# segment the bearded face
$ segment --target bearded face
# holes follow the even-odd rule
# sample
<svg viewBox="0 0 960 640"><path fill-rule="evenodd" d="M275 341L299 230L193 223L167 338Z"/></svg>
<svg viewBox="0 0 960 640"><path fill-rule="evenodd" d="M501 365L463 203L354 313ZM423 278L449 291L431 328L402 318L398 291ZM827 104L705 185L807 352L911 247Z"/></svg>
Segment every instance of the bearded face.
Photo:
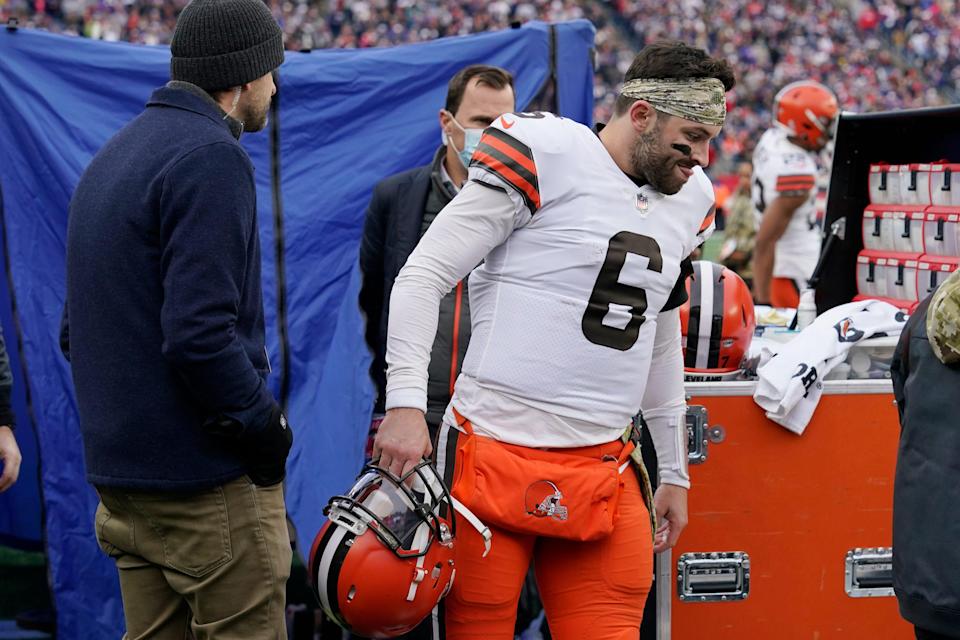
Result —
<svg viewBox="0 0 960 640"><path fill-rule="evenodd" d="M247 116L243 121L243 129L250 132L261 131L267 126L267 121L270 116L270 101L268 100L266 104L251 104L247 111Z"/></svg>
<svg viewBox="0 0 960 640"><path fill-rule="evenodd" d="M680 190L692 174L693 168L699 164L689 156L683 155L668 142L663 128L669 116L659 114L653 130L639 135L631 154L631 162L634 175L644 178L651 186L664 195L673 195Z"/></svg>
<svg viewBox="0 0 960 640"><path fill-rule="evenodd" d="M272 74L267 74L250 84L250 89L245 96L245 101L241 103L242 111L239 117L244 123L244 130L248 132L255 132L264 129L268 120L272 97L277 92Z"/></svg>
<svg viewBox="0 0 960 640"><path fill-rule="evenodd" d="M249 104L243 119L245 131L252 132L260 131L264 129L268 121L270 106L270 100L268 99Z"/></svg>

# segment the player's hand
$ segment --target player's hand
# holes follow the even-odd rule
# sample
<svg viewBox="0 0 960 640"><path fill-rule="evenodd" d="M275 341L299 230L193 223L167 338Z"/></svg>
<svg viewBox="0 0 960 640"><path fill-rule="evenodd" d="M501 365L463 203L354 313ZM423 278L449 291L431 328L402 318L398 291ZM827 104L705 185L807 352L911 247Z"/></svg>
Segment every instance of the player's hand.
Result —
<svg viewBox="0 0 960 640"><path fill-rule="evenodd" d="M656 491L654 497L654 504L657 514L657 519L660 524L655 537L654 552L659 553L675 546L681 533L688 523L687 508L687 489L676 485L661 484Z"/></svg>
<svg viewBox="0 0 960 640"><path fill-rule="evenodd" d="M388 411L377 433L373 447L373 460L379 459L378 466L400 478L432 453L432 447L423 411L411 408L395 408Z"/></svg>
<svg viewBox="0 0 960 640"><path fill-rule="evenodd" d="M18 478L22 457L12 430L9 426L0 426L0 462L2 462L3 471L0 475L0 493L4 492L14 484Z"/></svg>

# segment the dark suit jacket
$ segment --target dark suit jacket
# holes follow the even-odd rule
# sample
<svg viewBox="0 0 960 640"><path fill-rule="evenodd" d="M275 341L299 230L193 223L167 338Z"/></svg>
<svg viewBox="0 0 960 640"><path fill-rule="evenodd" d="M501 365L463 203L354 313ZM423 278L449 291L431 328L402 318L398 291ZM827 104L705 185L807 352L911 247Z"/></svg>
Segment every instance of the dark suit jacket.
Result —
<svg viewBox="0 0 960 640"><path fill-rule="evenodd" d="M431 179L431 165L426 165L387 178L376 185L366 214L360 251L360 262L363 278L360 294L360 305L367 318L366 339L373 355L371 374L379 392L375 411L384 412L385 356L390 297L395 279L419 240Z"/></svg>

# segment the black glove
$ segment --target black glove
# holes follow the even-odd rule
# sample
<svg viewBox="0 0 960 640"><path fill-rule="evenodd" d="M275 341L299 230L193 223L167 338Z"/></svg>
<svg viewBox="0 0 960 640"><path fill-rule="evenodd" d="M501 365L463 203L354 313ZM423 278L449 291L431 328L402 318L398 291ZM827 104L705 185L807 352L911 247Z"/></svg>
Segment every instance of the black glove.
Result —
<svg viewBox="0 0 960 640"><path fill-rule="evenodd" d="M234 418L222 414L205 422L204 427L208 433L226 440L229 444L246 462L247 474L254 483L261 486L275 485L284 479L286 458L292 445L293 434L279 406L275 405L266 424L256 431L251 430Z"/></svg>
<svg viewBox="0 0 960 640"><path fill-rule="evenodd" d="M247 463L247 474L254 483L260 486L272 486L284 480L286 460L293 441L293 433L279 406L275 406L267 425L257 432L243 434L245 456Z"/></svg>

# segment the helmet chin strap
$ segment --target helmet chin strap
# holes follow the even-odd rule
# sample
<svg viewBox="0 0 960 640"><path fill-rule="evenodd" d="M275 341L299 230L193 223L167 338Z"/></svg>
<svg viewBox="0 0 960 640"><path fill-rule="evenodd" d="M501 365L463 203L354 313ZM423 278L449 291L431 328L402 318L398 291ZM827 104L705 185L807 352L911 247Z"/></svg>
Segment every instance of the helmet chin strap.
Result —
<svg viewBox="0 0 960 640"><path fill-rule="evenodd" d="M465 518L480 534L484 541L485 548L482 557L486 557L490 551L492 534L487 526L480 521L476 515L454 497L450 496L451 503L456 512ZM409 603L415 600L419 584L427 577L427 572L423 565L425 564L425 555L418 557L406 599ZM412 547L421 551L428 542L430 535L430 530L428 522L423 522L416 531Z"/></svg>
<svg viewBox="0 0 960 640"><path fill-rule="evenodd" d="M492 534L487 526L480 521L472 511L451 495L450 499L455 511L465 518L471 526L473 526L480 534L484 540L485 549L482 557L486 557L490 550Z"/></svg>
<svg viewBox="0 0 960 640"><path fill-rule="evenodd" d="M406 600L409 602L414 602L419 584L426 578L427 573L424 567L426 555L421 555L417 560L414 571L414 575L411 581ZM412 546L419 551L423 551L423 547L426 545L430 538L430 530L428 522L423 522L417 529Z"/></svg>

